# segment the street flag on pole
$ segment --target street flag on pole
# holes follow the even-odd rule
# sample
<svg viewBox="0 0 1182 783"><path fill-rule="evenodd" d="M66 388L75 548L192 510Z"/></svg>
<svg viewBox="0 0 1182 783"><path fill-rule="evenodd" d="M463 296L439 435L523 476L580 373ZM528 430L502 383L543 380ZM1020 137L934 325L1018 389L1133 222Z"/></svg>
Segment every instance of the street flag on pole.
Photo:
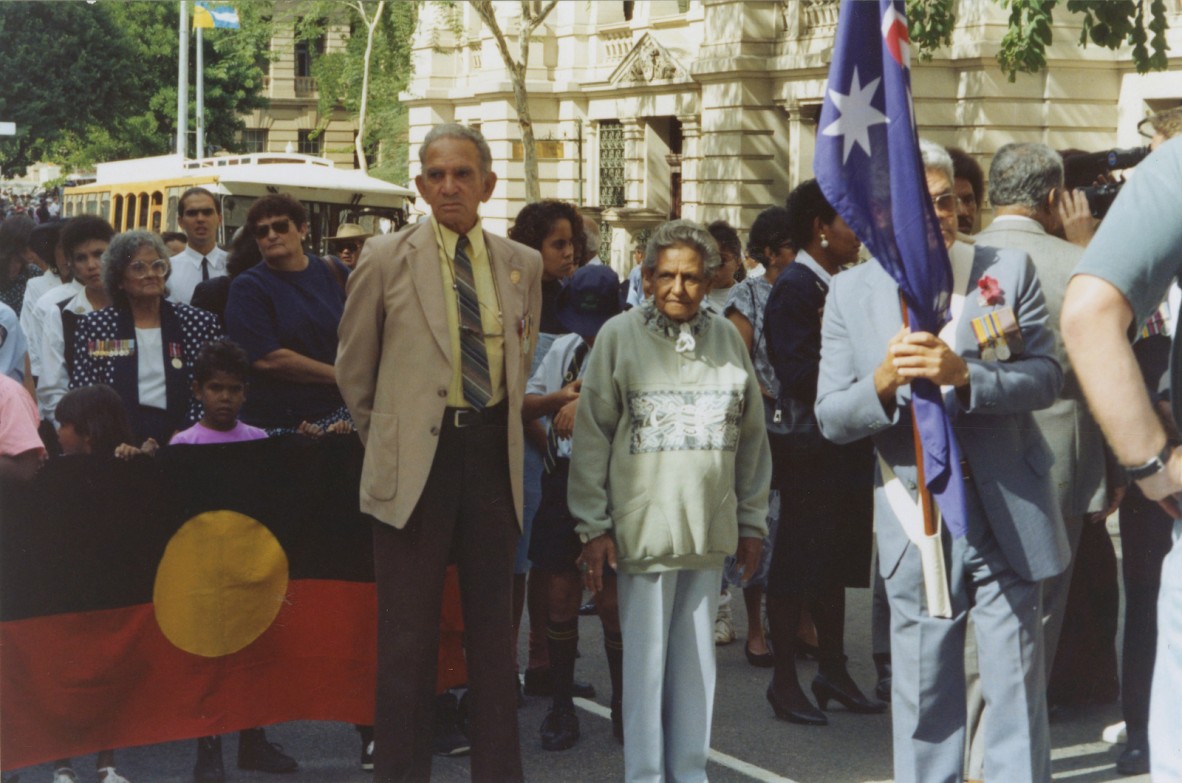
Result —
<svg viewBox="0 0 1182 783"><path fill-rule="evenodd" d="M947 321L952 283L951 267L927 189L914 120L910 83L910 44L903 0L843 0L825 98L819 121L814 169L823 193L900 287L906 301L911 330L936 334ZM963 481L961 476L959 449L938 387L922 379L912 382L912 412L922 445L924 478L952 535L963 536L966 528Z"/></svg>
<svg viewBox="0 0 1182 783"><path fill-rule="evenodd" d="M240 29L239 14L233 6L225 5L216 5L210 2L196 2L193 14L193 28L205 28Z"/></svg>

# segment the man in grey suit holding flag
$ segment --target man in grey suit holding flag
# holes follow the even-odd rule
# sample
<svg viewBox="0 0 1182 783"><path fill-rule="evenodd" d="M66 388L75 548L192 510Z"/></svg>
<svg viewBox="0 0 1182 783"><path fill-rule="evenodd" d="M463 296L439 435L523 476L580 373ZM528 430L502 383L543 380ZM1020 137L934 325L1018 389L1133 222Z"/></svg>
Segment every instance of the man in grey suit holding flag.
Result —
<svg viewBox="0 0 1182 783"><path fill-rule="evenodd" d="M965 726L964 640L967 617L973 613L981 652L982 686L993 716L986 728L985 775L992 780L1043 782L1050 780L1050 744L1046 710L1040 582L1063 571L1069 556L1050 476L1054 456L1032 422L1031 411L1051 405L1062 384L1044 299L1030 259L1023 253L955 243L956 213L951 160L940 146L921 141L924 173L952 266L952 321L937 334L903 329L897 283L874 261L837 276L826 301L816 414L823 436L840 444L871 435L880 461L874 511L881 569L891 606L892 692L895 780L899 781L959 781L962 772ZM943 568L924 572L918 537L904 531L909 519L917 516L917 456L911 424L911 382L924 377L940 386L962 460L951 480L964 483L966 529L962 537L938 533L937 560L942 554ZM939 617L931 604L941 593L947 604Z"/></svg>

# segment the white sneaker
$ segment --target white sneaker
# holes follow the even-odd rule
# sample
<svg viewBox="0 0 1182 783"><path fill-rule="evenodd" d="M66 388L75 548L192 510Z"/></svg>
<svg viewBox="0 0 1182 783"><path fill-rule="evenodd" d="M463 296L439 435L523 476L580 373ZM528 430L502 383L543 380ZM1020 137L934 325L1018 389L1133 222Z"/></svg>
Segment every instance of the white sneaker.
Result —
<svg viewBox="0 0 1182 783"><path fill-rule="evenodd" d="M115 767L111 766L98 769L98 779L100 783L131 783L115 771Z"/></svg>
<svg viewBox="0 0 1182 783"><path fill-rule="evenodd" d="M52 783L78 783L78 777L70 767L62 767L55 771Z"/></svg>
<svg viewBox="0 0 1182 783"><path fill-rule="evenodd" d="M714 627L714 640L716 645L721 646L729 644L735 641L736 637L730 604L731 598L728 590L721 595Z"/></svg>

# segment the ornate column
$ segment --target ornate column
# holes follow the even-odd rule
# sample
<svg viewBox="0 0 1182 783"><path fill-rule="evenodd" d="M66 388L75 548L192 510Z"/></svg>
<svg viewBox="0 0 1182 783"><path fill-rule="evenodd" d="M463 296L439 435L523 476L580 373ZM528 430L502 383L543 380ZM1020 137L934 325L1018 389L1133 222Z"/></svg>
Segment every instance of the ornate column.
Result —
<svg viewBox="0 0 1182 783"><path fill-rule="evenodd" d="M790 101L783 106L787 114L789 154L786 166L789 186L793 187L813 176L813 163L815 148L816 127L820 110L820 104L802 104L796 101Z"/></svg>
<svg viewBox="0 0 1182 783"><path fill-rule="evenodd" d="M645 207L645 189L646 163L644 142L646 126L643 120L635 119L622 120L621 121L624 142L625 170L625 205L629 207Z"/></svg>
<svg viewBox="0 0 1182 783"><path fill-rule="evenodd" d="M701 123L699 115L680 115L677 119L681 122L682 140L681 171L681 218L700 221L700 195L699 191Z"/></svg>

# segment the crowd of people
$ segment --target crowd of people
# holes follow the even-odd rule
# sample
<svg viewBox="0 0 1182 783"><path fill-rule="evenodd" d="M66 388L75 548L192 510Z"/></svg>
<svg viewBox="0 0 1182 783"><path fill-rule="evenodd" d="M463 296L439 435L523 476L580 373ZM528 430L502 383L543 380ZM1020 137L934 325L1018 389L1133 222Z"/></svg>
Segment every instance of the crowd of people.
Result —
<svg viewBox="0 0 1182 783"><path fill-rule="evenodd" d="M77 453L144 459L166 446L357 432L366 449L359 490L361 511L372 521L378 608L377 710L373 727L361 726L362 764L383 781L429 779L432 753L470 752L473 780L522 780L516 709L523 693L552 699L538 736L545 751L568 751L581 739L574 698L596 693L575 678L579 613L599 615L610 679L610 715L629 781L705 780L716 676L714 645L733 641L729 589L741 589L747 612L746 661L771 671L766 696L775 718L822 727L831 701L854 713L892 712L895 780L1050 781L1048 693L1081 537L1119 507L1128 600L1122 694L1128 739L1117 770L1182 780L1162 692L1179 695L1176 648L1153 684L1158 592L1179 588L1158 578L1171 543L1171 516L1155 502L1177 488L1135 483L1156 480L1146 450L1140 439L1105 445L1123 420L1097 401L1096 365L1083 336L1064 334L1077 265L1121 290L1145 281L1089 262L1097 224L1084 197L1068 186L1060 154L1040 143L1008 144L995 152L987 178L993 222L979 231L986 177L971 155L921 140L923 171L953 273L950 320L937 335L907 328L896 285L876 262L863 262L861 242L811 179L756 217L744 248L733 226L671 219L636 247L637 270L623 280L599 259L599 226L570 203L549 200L525 206L505 239L483 229L478 209L497 186L487 142L471 127L438 125L422 141L417 186L432 215L395 233L372 238L360 225L342 224L324 258L306 250L307 211L284 193L256 199L226 251L219 247L220 201L199 187L180 196L177 235L116 231L98 215L39 222L17 213L0 224L0 473L27 479L44 460ZM911 427L911 382L922 377L941 387L959 449L967 515L962 528L924 536L916 496L922 482ZM1172 324L1162 285L1130 295L1116 321L1146 323L1130 354L1154 399L1164 387ZM469 678L461 737L454 696L434 690L445 577L449 565L457 568ZM850 675L844 641L847 587L872 587L875 687L867 696ZM240 734L239 768L291 772L299 765L255 728ZM198 739L197 783L225 780L219 737ZM797 677L797 658L818 660L811 700ZM1154 126L1156 147L1177 131L1178 117L1164 113ZM100 779L121 783L112 750L101 752ZM516 660L517 634L529 605L526 666ZM1151 423L1181 439L1164 401ZM1157 470L1179 463L1151 437ZM76 780L70 760L61 759L54 783Z"/></svg>

